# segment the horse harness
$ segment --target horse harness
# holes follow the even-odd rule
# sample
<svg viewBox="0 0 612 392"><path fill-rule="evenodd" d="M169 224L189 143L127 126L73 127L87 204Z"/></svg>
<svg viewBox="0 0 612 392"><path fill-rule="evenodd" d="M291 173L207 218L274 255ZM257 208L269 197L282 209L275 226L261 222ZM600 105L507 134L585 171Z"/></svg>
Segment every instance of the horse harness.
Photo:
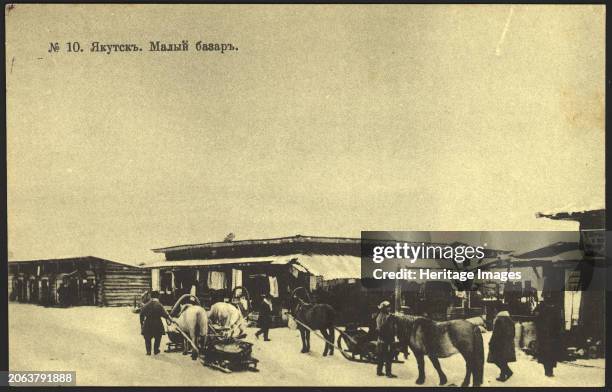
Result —
<svg viewBox="0 0 612 392"><path fill-rule="evenodd" d="M314 304L306 302L300 298L295 298L299 301L297 305L296 304L295 314L292 312L287 313L297 321L298 319L297 314L303 309L301 308L306 308L306 309L313 306ZM305 325L302 320L300 320L303 325Z"/></svg>

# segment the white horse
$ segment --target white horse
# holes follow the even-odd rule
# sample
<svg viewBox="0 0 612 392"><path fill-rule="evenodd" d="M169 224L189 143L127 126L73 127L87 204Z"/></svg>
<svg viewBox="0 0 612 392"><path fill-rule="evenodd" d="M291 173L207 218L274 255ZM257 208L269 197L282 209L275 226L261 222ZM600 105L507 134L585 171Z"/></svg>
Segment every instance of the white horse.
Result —
<svg viewBox="0 0 612 392"><path fill-rule="evenodd" d="M243 316L240 310L235 306L229 303L219 302L212 306L208 314L208 318L211 324L214 324L220 326L226 337L242 339L246 336L247 321Z"/></svg>
<svg viewBox="0 0 612 392"><path fill-rule="evenodd" d="M184 338L184 343L183 354L187 356L189 347L192 347L192 358L193 360L197 359L199 354L205 346L208 330L208 316L206 310L199 305L187 304L180 305L181 311L178 317L174 318L174 320L182 332L185 333L197 348L193 347L189 340Z"/></svg>

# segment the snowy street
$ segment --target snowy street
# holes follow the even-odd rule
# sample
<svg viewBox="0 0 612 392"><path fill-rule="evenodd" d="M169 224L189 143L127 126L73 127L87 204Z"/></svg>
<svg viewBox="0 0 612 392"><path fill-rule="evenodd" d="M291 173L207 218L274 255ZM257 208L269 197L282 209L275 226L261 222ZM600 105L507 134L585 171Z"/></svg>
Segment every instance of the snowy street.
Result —
<svg viewBox="0 0 612 392"><path fill-rule="evenodd" d="M98 386L355 386L414 386L417 373L416 362L412 354L404 364L394 364L393 371L399 378L391 379L375 376L375 365L348 361L338 351L331 357L322 357L323 344L317 337L311 336L312 351L308 354L301 354L299 332L288 328L271 329L269 343L254 339L254 328L249 328L247 341L254 342L253 356L260 360L257 372L238 372L226 374L208 368L179 353L164 353L167 337L162 339L162 354L150 357L146 356L137 314L132 313L131 308L103 308L93 307L49 308L33 305L10 303L9 308L9 364L11 370L75 370L77 377L77 385ZM542 366L517 349L517 362L509 364L515 374L509 381L502 383L495 380L499 370L492 364L485 364L484 386L564 386L604 386L604 360L584 360L577 363L562 363L557 366L554 379L545 377ZM459 354L440 361L448 379L448 385L460 385L464 375L465 366ZM430 362L426 360L426 386L437 386L438 377ZM485 354L491 333L484 333Z"/></svg>

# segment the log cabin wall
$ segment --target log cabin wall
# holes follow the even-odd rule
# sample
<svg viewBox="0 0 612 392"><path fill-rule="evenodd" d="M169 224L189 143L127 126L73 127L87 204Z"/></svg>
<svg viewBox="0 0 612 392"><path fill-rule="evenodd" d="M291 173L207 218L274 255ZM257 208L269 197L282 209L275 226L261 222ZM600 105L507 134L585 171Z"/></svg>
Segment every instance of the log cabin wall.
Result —
<svg viewBox="0 0 612 392"><path fill-rule="evenodd" d="M140 295L150 289L151 279L149 270L138 268L140 267L132 267L111 262L105 262L104 271L101 275L101 280L99 284L97 296L99 300L99 304L103 306L124 306L133 305L135 297Z"/></svg>
<svg viewBox="0 0 612 392"><path fill-rule="evenodd" d="M71 277L81 284L86 279L91 279L95 277L95 286L93 294L95 298L95 304L99 306L133 306L135 297L150 289L150 271L139 267L90 256L73 258L9 262L8 289L10 297L13 290L13 279L18 276L18 271L23 277L24 284L32 279L37 288L42 286L41 280L46 280L49 286L48 301L42 301L40 297L33 298L31 302L47 305L60 305L57 290L62 282L62 278L72 274L77 274ZM82 290L74 294L78 297L73 306L93 304L84 299L90 294ZM18 301L15 297L12 301Z"/></svg>
<svg viewBox="0 0 612 392"><path fill-rule="evenodd" d="M97 265L96 274L97 285L95 294L96 298L96 304L99 306L105 306L104 287L104 279L106 271L106 263L102 262Z"/></svg>

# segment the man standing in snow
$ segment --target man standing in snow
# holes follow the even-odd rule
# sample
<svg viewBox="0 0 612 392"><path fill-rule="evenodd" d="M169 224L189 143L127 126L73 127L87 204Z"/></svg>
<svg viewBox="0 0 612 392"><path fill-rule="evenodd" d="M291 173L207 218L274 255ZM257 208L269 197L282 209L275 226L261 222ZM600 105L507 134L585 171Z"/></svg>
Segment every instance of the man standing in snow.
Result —
<svg viewBox="0 0 612 392"><path fill-rule="evenodd" d="M262 301L260 307L258 319L258 327L260 328L255 334L257 340L262 333L265 341L270 341L268 334L271 322L272 310L272 303L267 294L262 294Z"/></svg>
<svg viewBox="0 0 612 392"><path fill-rule="evenodd" d="M544 299L538 306L535 312L536 316L535 322L536 330L536 356L539 363L543 364L546 377L554 377L553 370L561 356L563 344L562 339L563 320L561 312L559 308L552 299L552 293L548 292L544 292Z"/></svg>
<svg viewBox="0 0 612 392"><path fill-rule="evenodd" d="M390 378L398 377L391 372L392 362L392 346L395 340L395 331L393 317L390 313L390 301L384 301L378 306L379 312L376 318L377 346L377 376L383 376L383 365L385 369L385 375Z"/></svg>
<svg viewBox="0 0 612 392"><path fill-rule="evenodd" d="M154 354L156 355L160 353L160 348L161 336L165 334L165 330L162 320L163 317L170 323L174 322L164 307L159 301L159 291L151 291L151 299L148 303L144 305L140 312L141 333L144 337L146 350L146 355L151 355L151 340L154 339Z"/></svg>
<svg viewBox="0 0 612 392"><path fill-rule="evenodd" d="M514 374L510 368L507 363L516 361L514 342L515 332L515 325L511 318L506 305L502 304L499 308L499 312L496 316L493 323L493 333L489 343L489 350L487 362L495 364L500 370L500 375L496 380L504 382Z"/></svg>

